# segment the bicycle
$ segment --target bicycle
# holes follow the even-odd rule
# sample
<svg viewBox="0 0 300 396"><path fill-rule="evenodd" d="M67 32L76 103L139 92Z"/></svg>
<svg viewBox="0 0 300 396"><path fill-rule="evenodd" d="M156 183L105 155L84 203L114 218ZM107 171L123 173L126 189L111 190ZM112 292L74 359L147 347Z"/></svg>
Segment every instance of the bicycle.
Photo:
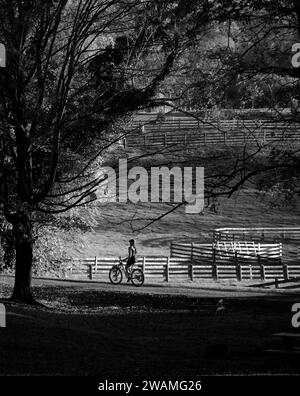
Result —
<svg viewBox="0 0 300 396"><path fill-rule="evenodd" d="M144 283L144 275L143 271L139 268L136 268L128 272L120 256L119 260L119 264L114 265L111 269L109 273L109 278L111 283L115 285L120 284L122 281L123 277L123 273L124 273L128 281L131 281L134 286L139 287L143 285Z"/></svg>

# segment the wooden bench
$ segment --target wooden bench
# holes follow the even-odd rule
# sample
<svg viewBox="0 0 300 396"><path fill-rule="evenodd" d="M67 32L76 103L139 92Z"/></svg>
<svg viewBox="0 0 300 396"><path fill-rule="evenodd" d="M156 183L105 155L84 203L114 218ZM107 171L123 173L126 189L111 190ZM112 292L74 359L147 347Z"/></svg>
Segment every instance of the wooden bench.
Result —
<svg viewBox="0 0 300 396"><path fill-rule="evenodd" d="M280 332L282 333L278 333L272 334L272 337L282 340L281 341L282 348L278 349L268 349L267 352L270 353L274 354L291 355L300 355L300 333L292 333Z"/></svg>
<svg viewBox="0 0 300 396"><path fill-rule="evenodd" d="M194 314L196 313L201 314L223 315L225 313L225 309L224 300L222 299L216 300L218 301L212 300L203 300L196 298L195 300L194 298L190 300L192 302L185 307Z"/></svg>

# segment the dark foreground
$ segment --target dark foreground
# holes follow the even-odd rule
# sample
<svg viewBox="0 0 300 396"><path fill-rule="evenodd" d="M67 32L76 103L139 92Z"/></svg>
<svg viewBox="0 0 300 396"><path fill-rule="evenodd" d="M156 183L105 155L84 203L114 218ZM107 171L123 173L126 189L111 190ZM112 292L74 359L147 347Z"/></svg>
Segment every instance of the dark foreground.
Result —
<svg viewBox="0 0 300 396"><path fill-rule="evenodd" d="M0 328L0 374L5 375L19 374L24 375L81 375L116 376L120 375L167 376L213 374L300 374L300 359L280 356L270 356L265 353L265 349L275 344L270 336L273 332L294 331L291 326L291 304L300 300L297 296L286 298L284 296L268 297L227 298L227 304L229 308L224 316L191 314L186 308L189 303L187 297L180 296L152 295L102 291L100 286L86 290L74 287L54 286L35 287L35 295L44 303L49 302L50 309L25 307L16 304L6 303L7 315L7 328ZM11 289L11 284L1 284L1 296L8 296ZM220 344L217 355L207 353L207 347Z"/></svg>

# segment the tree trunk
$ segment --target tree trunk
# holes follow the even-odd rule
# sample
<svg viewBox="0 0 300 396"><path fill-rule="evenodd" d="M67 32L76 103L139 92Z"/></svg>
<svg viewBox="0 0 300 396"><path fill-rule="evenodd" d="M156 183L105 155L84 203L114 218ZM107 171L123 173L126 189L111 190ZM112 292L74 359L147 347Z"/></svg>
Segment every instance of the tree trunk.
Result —
<svg viewBox="0 0 300 396"><path fill-rule="evenodd" d="M28 303L34 303L31 291L32 270L33 254L33 249L32 226L29 216L23 213L16 215L16 219L13 223L13 232L15 240L16 259L15 276L15 283L12 298L13 300Z"/></svg>

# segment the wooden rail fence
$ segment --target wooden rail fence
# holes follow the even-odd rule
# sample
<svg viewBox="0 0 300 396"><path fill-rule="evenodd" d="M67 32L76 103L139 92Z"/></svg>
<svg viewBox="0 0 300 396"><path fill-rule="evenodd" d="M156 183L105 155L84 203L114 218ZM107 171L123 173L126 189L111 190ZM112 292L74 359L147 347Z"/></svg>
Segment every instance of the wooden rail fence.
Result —
<svg viewBox="0 0 300 396"><path fill-rule="evenodd" d="M216 253L204 260L189 260L185 258L171 257L143 257L139 258L136 265L142 268L145 274L146 282L151 281L192 280L204 278L209 279L235 279L240 280L255 279L259 280L272 279L285 279L300 276L300 263L297 261L286 264L282 264L280 260L271 259L258 255L254 258L250 260L241 256L236 251L232 258L226 261L222 260ZM67 277L75 279L84 279L108 281L109 271L113 265L118 263L118 258L103 258L96 257L94 258L75 260L73 264L69 267Z"/></svg>
<svg viewBox="0 0 300 396"><path fill-rule="evenodd" d="M201 122L191 117L168 117L161 121L151 117L148 122L134 121L129 127L134 131L126 137L124 144L130 147L163 146L175 145L186 146L198 146L215 145L242 146L246 144L258 144L265 145L271 143L286 143L300 144L300 128L299 124L287 122L275 122L268 120L224 120L216 122L215 120L206 120Z"/></svg>
<svg viewBox="0 0 300 396"><path fill-rule="evenodd" d="M241 242L218 242L211 244L189 243L171 243L170 253L171 257L187 258L193 260L201 260L212 257L214 251L223 260L232 259L236 251L239 256L249 260L254 259L259 255L266 258L273 259L281 259L282 255L282 243L272 244L264 244L252 242Z"/></svg>
<svg viewBox="0 0 300 396"><path fill-rule="evenodd" d="M300 241L300 227L267 227L265 228L261 227L259 228L222 228L214 230L213 235L213 239L214 243L220 242L237 241L248 241L250 240L256 242L267 242L290 241Z"/></svg>

